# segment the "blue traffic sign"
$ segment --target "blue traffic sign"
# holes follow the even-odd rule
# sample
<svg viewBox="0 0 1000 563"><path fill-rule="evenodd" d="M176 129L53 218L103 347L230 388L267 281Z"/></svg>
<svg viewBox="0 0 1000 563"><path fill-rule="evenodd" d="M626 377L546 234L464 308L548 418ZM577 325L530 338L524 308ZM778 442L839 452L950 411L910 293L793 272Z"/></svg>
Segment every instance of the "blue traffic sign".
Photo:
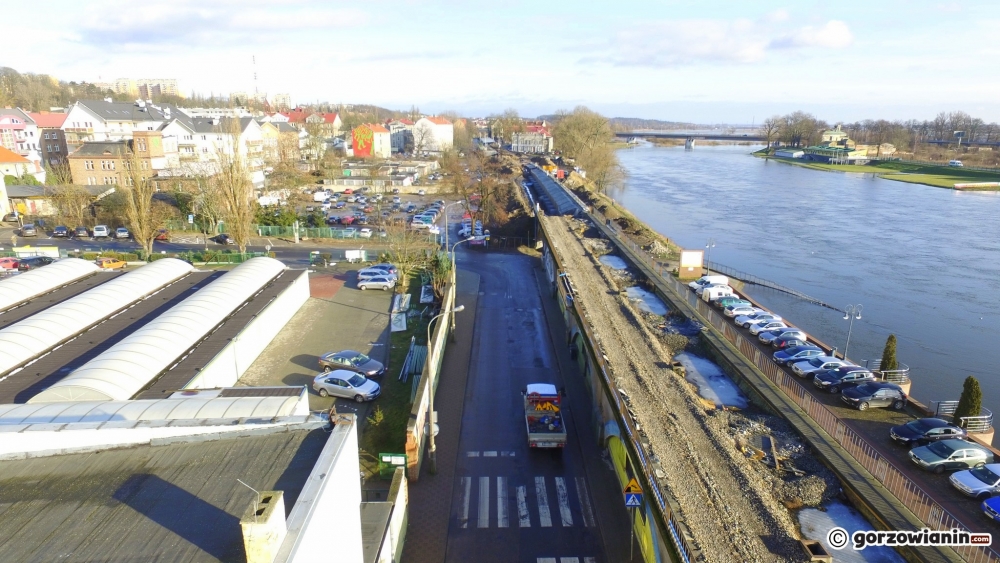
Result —
<svg viewBox="0 0 1000 563"><path fill-rule="evenodd" d="M625 496L625 506L631 508L636 508L641 506L642 494L638 493L626 493Z"/></svg>

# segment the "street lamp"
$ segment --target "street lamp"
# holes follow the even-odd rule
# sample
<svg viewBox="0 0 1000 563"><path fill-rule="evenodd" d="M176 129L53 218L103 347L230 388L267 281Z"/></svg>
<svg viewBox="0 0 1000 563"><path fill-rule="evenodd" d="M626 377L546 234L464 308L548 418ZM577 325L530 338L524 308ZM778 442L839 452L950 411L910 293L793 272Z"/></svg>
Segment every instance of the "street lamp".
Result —
<svg viewBox="0 0 1000 563"><path fill-rule="evenodd" d="M847 361L847 356L854 319L860 320L863 307L860 303L857 305L848 305L845 309L845 314L843 318L845 320L850 319L849 331L844 353L843 358Z"/></svg>
<svg viewBox="0 0 1000 563"><path fill-rule="evenodd" d="M707 250L705 262L706 269L710 274L710 268L709 266L711 249L716 246L716 242L714 238L709 239L705 247Z"/></svg>
<svg viewBox="0 0 1000 563"><path fill-rule="evenodd" d="M452 267L454 270L455 264L455 250L459 244L473 240L474 237L470 237L456 242L451 248L451 257Z"/></svg>
<svg viewBox="0 0 1000 563"><path fill-rule="evenodd" d="M434 429L435 420L434 411L434 382L431 376L433 369L432 367L428 372L429 414L429 460L430 466L429 470L432 475L437 474L436 451L436 447ZM432 318L428 324L427 331L427 342L428 350L431 351L431 327L435 319L447 314L460 312L464 310L464 305L460 305L452 309L444 311ZM437 363L428 355L429 362L427 366L432 366Z"/></svg>
<svg viewBox="0 0 1000 563"><path fill-rule="evenodd" d="M442 209L445 219L445 248L448 248L449 240L449 225L447 209L449 207L463 203L462 201L457 201L450 204L445 205Z"/></svg>

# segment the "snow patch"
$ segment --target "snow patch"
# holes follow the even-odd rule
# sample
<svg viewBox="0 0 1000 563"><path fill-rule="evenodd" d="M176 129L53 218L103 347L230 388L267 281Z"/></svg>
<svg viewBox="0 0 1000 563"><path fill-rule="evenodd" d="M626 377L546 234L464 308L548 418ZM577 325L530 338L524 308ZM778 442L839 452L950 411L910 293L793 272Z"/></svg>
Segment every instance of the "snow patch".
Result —
<svg viewBox="0 0 1000 563"><path fill-rule="evenodd" d="M629 299L634 302L638 309L645 312L657 315L666 315L668 310L665 304L654 294L646 290L636 286L626 288L626 293Z"/></svg>
<svg viewBox="0 0 1000 563"><path fill-rule="evenodd" d="M839 563L904 563L905 561L896 551L891 548L883 546L867 547L861 551L854 551L850 545L841 550L835 550L828 544L826 537L829 530L834 527L844 528L850 535L859 530L875 530L874 526L870 523L859 513L851 507L838 501L832 501L824 505L826 512L811 508L803 509L798 513L799 521L802 533L805 538L820 541L827 551L833 555L835 561Z"/></svg>
<svg viewBox="0 0 1000 563"><path fill-rule="evenodd" d="M697 386L699 395L719 406L725 406L743 409L748 408L748 401L735 383L715 364L708 359L682 352L674 357L684 366L686 372L685 379Z"/></svg>
<svg viewBox="0 0 1000 563"><path fill-rule="evenodd" d="M613 255L603 255L598 258L600 263L614 270L626 270L628 266L624 259Z"/></svg>

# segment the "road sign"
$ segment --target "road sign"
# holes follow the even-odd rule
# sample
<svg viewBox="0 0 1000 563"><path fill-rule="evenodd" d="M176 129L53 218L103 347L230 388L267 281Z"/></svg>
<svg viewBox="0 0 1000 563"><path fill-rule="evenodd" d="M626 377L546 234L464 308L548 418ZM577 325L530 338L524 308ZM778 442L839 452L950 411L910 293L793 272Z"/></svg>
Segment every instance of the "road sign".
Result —
<svg viewBox="0 0 1000 563"><path fill-rule="evenodd" d="M189 224L193 224L194 220L194 215L192 214L188 214L188 222Z"/></svg>
<svg viewBox="0 0 1000 563"><path fill-rule="evenodd" d="M637 480L633 477L624 488L623 493L627 494L632 493L641 495L643 491Z"/></svg>
<svg viewBox="0 0 1000 563"><path fill-rule="evenodd" d="M626 493L625 496L625 506L628 508L637 508L641 506L642 494L636 493Z"/></svg>

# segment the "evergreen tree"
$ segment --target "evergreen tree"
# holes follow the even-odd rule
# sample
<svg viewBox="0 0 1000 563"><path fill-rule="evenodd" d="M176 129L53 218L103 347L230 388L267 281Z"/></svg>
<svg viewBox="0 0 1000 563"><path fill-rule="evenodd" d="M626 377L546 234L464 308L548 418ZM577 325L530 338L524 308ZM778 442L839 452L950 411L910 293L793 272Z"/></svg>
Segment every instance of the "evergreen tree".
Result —
<svg viewBox="0 0 1000 563"><path fill-rule="evenodd" d="M953 425L962 426L962 417L978 416L981 412L982 396L980 385L977 379L972 376L968 376L965 380L963 387L963 391L956 409L953 416Z"/></svg>
<svg viewBox="0 0 1000 563"><path fill-rule="evenodd" d="M895 335L891 334L886 341L880 366L880 371L884 372L898 369L898 362L896 358L896 347L897 341Z"/></svg>

